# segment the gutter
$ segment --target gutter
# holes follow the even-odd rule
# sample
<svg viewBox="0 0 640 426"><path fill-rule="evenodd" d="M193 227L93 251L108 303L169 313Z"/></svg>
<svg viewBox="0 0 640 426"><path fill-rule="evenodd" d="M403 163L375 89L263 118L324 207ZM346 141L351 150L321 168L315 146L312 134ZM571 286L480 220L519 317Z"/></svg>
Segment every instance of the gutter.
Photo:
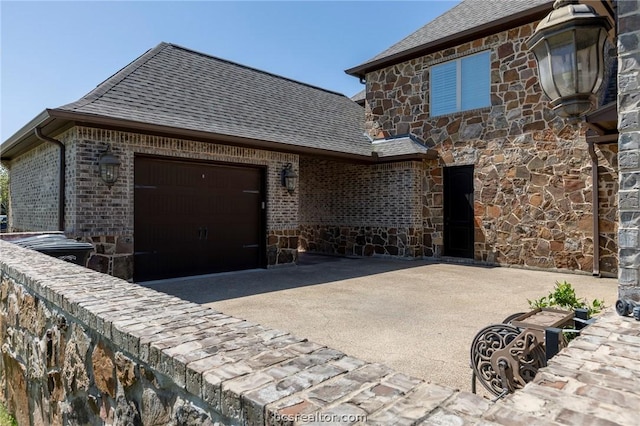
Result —
<svg viewBox="0 0 640 426"><path fill-rule="evenodd" d="M254 139L242 136L219 134L206 131L155 124L140 121L136 121L113 117L56 109L48 110L50 116L55 119L71 122L76 126L81 126L138 133L198 141L202 142L227 144L236 146L297 154L315 155L328 158L339 158L366 163L372 162L371 156L359 153L355 150L351 152L332 151L320 148Z"/></svg>
<svg viewBox="0 0 640 426"><path fill-rule="evenodd" d="M59 171L59 184L58 217L58 227L60 231L64 232L65 228L65 204L66 198L65 194L66 182L65 174L66 170L66 146L60 141L47 136L43 135L40 127L36 126L34 129L34 133L37 138L45 142L53 143L59 147L60 164Z"/></svg>
<svg viewBox="0 0 640 426"><path fill-rule="evenodd" d="M6 152L11 150L15 148L24 138L32 134L32 130L36 127L45 125L47 120L50 118L48 111L44 110L26 124L5 141L1 144L2 158L5 159Z"/></svg>

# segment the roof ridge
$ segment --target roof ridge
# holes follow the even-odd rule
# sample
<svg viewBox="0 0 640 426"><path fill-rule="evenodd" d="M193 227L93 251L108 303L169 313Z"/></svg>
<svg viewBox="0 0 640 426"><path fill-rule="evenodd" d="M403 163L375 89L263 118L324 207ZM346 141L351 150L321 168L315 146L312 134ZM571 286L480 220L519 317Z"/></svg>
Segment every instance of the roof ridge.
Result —
<svg viewBox="0 0 640 426"><path fill-rule="evenodd" d="M169 46L212 59L249 70L257 72L291 82L329 93L332 94L348 98L345 94L341 93L317 86L287 77L277 74L232 61L209 54L205 53L172 43L164 43Z"/></svg>
<svg viewBox="0 0 640 426"><path fill-rule="evenodd" d="M91 91L78 100L64 105L58 108L79 108L87 105L99 99L107 93L140 67L147 63L148 61L170 45L169 43L161 42L156 46L148 50L138 57L100 83Z"/></svg>

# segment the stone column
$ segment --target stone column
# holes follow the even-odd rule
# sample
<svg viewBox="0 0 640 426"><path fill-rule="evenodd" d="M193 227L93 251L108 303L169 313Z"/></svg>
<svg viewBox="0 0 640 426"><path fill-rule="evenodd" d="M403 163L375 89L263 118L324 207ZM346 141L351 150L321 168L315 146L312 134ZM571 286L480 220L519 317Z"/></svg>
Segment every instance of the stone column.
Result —
<svg viewBox="0 0 640 426"><path fill-rule="evenodd" d="M619 237L619 297L640 301L640 0L617 1L618 15L617 13L618 35L617 41L619 66L618 77L618 110L619 148L619 174L620 178L619 195L619 212L620 216Z"/></svg>

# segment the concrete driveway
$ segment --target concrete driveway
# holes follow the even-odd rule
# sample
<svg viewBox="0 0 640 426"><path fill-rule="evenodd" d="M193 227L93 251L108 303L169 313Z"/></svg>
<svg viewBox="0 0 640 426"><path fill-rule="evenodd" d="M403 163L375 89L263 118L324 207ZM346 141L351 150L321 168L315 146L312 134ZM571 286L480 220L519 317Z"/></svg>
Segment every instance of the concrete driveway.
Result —
<svg viewBox="0 0 640 426"><path fill-rule="evenodd" d="M284 330L367 361L383 363L410 375L463 390L470 390L469 347L476 333L484 326L501 321L510 314L529 310L527 299L537 299L553 290L555 282L565 280L573 284L579 297L604 299L607 306L614 306L617 295L617 280L565 273L542 272L503 267L496 268L377 258L339 258L305 254L298 266L266 270L257 270L139 283L144 285L249 321Z"/></svg>

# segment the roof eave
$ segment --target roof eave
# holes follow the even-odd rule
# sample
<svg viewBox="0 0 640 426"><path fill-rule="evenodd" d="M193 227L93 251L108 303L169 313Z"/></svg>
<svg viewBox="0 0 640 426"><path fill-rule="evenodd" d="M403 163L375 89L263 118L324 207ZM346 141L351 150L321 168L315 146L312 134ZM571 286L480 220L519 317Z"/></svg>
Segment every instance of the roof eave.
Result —
<svg viewBox="0 0 640 426"><path fill-rule="evenodd" d="M385 57L359 65L355 67L345 70L346 74L361 78L365 77L366 73L422 56L457 45L510 28L541 19L552 10L552 3L539 5L535 7L465 31L422 45Z"/></svg>
<svg viewBox="0 0 640 426"><path fill-rule="evenodd" d="M384 156L379 156L374 153L374 158L376 159L376 163L385 163L394 162L411 161L434 160L439 157L439 153L435 149L430 149L424 153L415 153L398 155Z"/></svg>
<svg viewBox="0 0 640 426"><path fill-rule="evenodd" d="M70 123L58 120L50 114L51 110L45 109L0 145L1 160L10 160L23 153L43 143L34 133L34 128L39 127L42 129L44 134L50 135L58 133Z"/></svg>
<svg viewBox="0 0 640 426"><path fill-rule="evenodd" d="M43 143L40 139L35 136L34 129L39 126L45 135L54 135L75 125L145 133L154 135L189 139L207 142L215 142L238 146L268 150L303 155L307 155L367 164L407 161L417 161L435 159L438 155L436 151L431 149L424 153L415 153L380 157L375 153L366 155L291 145L282 143L258 140L234 136L146 123L104 116L54 109L46 109L24 126L0 146L2 154L2 160L10 160Z"/></svg>
<svg viewBox="0 0 640 426"><path fill-rule="evenodd" d="M216 142L231 145L297 154L303 154L331 158L339 158L347 160L362 162L374 162L373 156L354 153L343 152L293 145L284 143L260 140L242 137L181 128L128 120L105 116L55 109L49 111L51 116L61 120L70 121L79 126L96 127L124 131L141 132L147 134L208 142Z"/></svg>

